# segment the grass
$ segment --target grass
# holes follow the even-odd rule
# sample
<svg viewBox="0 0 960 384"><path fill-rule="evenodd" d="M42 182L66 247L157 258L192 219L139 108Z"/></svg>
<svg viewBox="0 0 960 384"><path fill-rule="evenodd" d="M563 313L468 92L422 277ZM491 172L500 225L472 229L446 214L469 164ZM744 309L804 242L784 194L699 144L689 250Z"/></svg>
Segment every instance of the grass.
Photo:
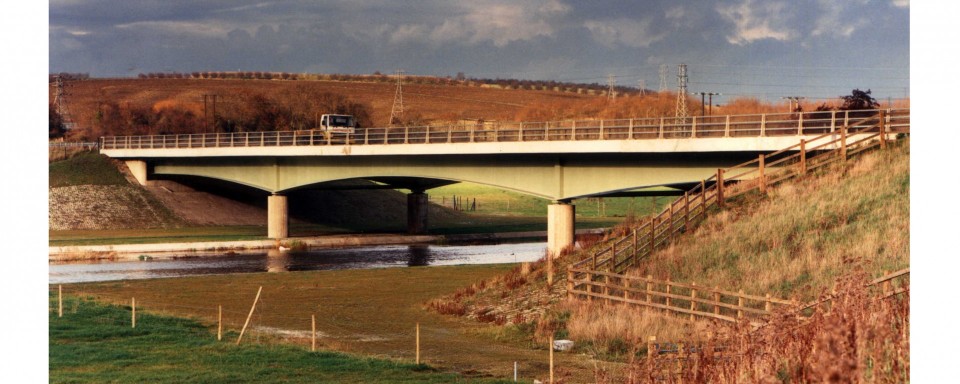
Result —
<svg viewBox="0 0 960 384"><path fill-rule="evenodd" d="M547 351L542 347L531 349L529 339L515 338L496 338L505 328L437 314L424 309L424 303L432 298L492 277L511 269L513 265L478 265L474 266L397 268L198 276L186 278L141 280L65 285L64 292L71 295L94 298L97 302L127 305L134 296L138 306L137 312L189 318L199 322L205 329L197 329L194 343L207 343L202 338L215 339L217 305L223 305L225 329L237 333L242 326L258 288L263 287L260 302L244 337L244 344L275 345L279 340L302 350L309 348L310 316L316 314L320 348L408 362L414 359L414 326L419 322L421 329L421 356L424 362L440 370L461 372L472 378L512 378L513 361L519 361L521 378L528 382L535 378L543 380L547 372ZM581 379L592 377L591 363L581 356L560 353L557 364ZM156 366L175 364L178 357L154 356ZM124 325L129 325L129 312L115 320ZM151 319L141 318L136 326L149 326ZM64 311L72 312L71 304Z"/></svg>
<svg viewBox="0 0 960 384"><path fill-rule="evenodd" d="M727 209L713 214L690 234L679 237L677 242L645 259L632 274L706 286L761 295L770 292L774 297L810 300L832 286L840 278L857 272L874 279L883 273L909 267L909 141L904 141L889 150L869 153L849 161L846 166L823 169L805 178L770 188L767 197L754 193L728 201ZM430 302L437 311L460 312L466 317L509 321L518 310L525 313L527 322L536 322L535 338L569 337L578 342L577 350L602 359L628 360L633 352L641 351L646 337L652 335L662 341L706 339L704 324L692 324L674 317L606 305L564 302L563 271L567 263L586 257L595 251L592 239L587 239L581 251L563 256L555 262L559 282L549 289L550 296L540 294L547 290L544 263L533 263L521 286L509 283L522 271L518 269ZM538 295L542 296L536 301L526 299ZM491 305L496 305L498 311L490 312ZM612 232L624 232L619 226Z"/></svg>
<svg viewBox="0 0 960 384"><path fill-rule="evenodd" d="M544 217L547 207L551 202L547 199L472 183L459 183L429 190L430 202L453 208L454 197L461 201L463 210L482 215L499 215ZM576 200L576 212L579 217L624 217L630 215L644 215L660 209L669 201L667 197L620 197L618 198L591 198ZM476 204L476 209L472 211L474 200Z"/></svg>
<svg viewBox="0 0 960 384"><path fill-rule="evenodd" d="M50 163L49 168L49 184L50 188L80 185L124 185L128 184L126 180L113 164L107 156L92 152L86 152L67 159Z"/></svg>
<svg viewBox="0 0 960 384"><path fill-rule="evenodd" d="M368 358L328 351L310 352L301 347L278 344L252 344L234 345L235 332L228 333L226 341L218 342L205 325L194 320L138 312L137 328L130 328L130 307L100 304L69 296L64 306L78 309L59 319L54 311L49 315L49 371L51 383L116 382L189 383L223 382L238 383L324 383L439 383L462 382L489 383L508 382L504 380L465 377L455 373L444 373L430 366L406 361Z"/></svg>

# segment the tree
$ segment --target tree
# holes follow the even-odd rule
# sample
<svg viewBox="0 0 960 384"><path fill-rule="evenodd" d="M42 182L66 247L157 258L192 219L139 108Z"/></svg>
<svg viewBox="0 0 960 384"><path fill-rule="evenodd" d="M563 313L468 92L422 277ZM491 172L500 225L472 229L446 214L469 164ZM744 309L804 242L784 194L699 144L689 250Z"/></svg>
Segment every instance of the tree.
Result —
<svg viewBox="0 0 960 384"><path fill-rule="evenodd" d="M879 108L880 105L874 98L870 96L872 90L862 91L858 89L854 89L850 95L840 97L844 101L840 107L840 110L855 110L874 109Z"/></svg>
<svg viewBox="0 0 960 384"><path fill-rule="evenodd" d="M61 115L59 114L55 105L51 103L49 106L49 139L52 139L62 137L66 132L66 127L64 123Z"/></svg>

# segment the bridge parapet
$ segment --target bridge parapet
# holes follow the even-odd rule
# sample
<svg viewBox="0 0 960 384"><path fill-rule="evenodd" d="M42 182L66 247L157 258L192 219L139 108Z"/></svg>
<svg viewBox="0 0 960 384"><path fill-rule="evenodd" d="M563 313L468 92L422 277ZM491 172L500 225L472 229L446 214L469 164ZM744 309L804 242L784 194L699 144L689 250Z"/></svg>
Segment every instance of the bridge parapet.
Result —
<svg viewBox="0 0 960 384"><path fill-rule="evenodd" d="M606 141L784 137L822 134L835 131L842 127L854 130L876 124L878 116L883 116L889 133L898 133L901 127L909 127L909 109L889 109L883 110L807 112L807 113L699 116L681 120L674 117L534 122L499 123L492 126L482 125L462 125L363 128L353 135L325 135L319 130L129 136L101 137L100 146L101 150L140 149L286 147L342 146L477 143L513 143L565 141Z"/></svg>

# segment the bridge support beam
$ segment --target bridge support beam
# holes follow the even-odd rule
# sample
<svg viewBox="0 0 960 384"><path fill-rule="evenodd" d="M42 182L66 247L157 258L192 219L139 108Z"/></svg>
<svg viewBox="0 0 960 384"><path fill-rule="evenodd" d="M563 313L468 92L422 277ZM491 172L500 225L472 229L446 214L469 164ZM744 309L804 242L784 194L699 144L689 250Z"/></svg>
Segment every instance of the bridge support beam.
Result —
<svg viewBox="0 0 960 384"><path fill-rule="evenodd" d="M271 239L282 239L288 237L288 228L289 224L287 195L275 195L268 196L267 209L267 237Z"/></svg>
<svg viewBox="0 0 960 384"><path fill-rule="evenodd" d="M148 168L146 161L140 160L126 160L125 163L127 167L131 173L141 186L146 185L147 181Z"/></svg>
<svg viewBox="0 0 960 384"><path fill-rule="evenodd" d="M552 257L558 256L564 249L573 245L575 240L575 206L569 202L561 201L548 206L548 222L547 235L548 251Z"/></svg>
<svg viewBox="0 0 960 384"><path fill-rule="evenodd" d="M428 195L423 191L414 191L407 195L407 232L410 234L425 234L428 226Z"/></svg>

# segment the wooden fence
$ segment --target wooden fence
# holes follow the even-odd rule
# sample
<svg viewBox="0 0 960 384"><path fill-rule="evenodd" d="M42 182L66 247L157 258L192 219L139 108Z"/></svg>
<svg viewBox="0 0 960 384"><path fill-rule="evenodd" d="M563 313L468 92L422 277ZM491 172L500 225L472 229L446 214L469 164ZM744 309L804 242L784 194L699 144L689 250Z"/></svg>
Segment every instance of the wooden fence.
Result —
<svg viewBox="0 0 960 384"><path fill-rule="evenodd" d="M572 267L577 270L610 271L620 273L635 265L654 251L674 241L677 236L690 230L692 226L703 220L710 209L714 207L722 208L726 200L753 191L765 192L769 187L838 161L844 161L851 156L876 147L885 148L892 134L899 133L909 133L909 116L899 118L895 130L885 111L877 111L875 115L862 118L836 130L807 139L803 139L797 144L726 169L718 169L716 173L666 206L663 211L631 229L626 236L610 240L589 256L574 263Z"/></svg>
<svg viewBox="0 0 960 384"><path fill-rule="evenodd" d="M702 286L692 283L683 283L654 279L649 275L645 277L631 276L585 269L577 269L570 266L567 271L567 298L572 299L595 300L610 303L620 303L658 310L671 314L689 318L692 321L698 319L713 319L729 322L737 322L744 318L760 319L771 314L779 308L795 312L800 316L808 316L815 310L824 308L832 299L833 295L807 303L800 303L796 301L774 298L769 293L762 296L746 293L742 290L735 292L714 287ZM908 291L909 268L891 274L887 274L868 283L867 287L879 287L878 298L883 299ZM898 287L894 282L897 278L901 282Z"/></svg>

